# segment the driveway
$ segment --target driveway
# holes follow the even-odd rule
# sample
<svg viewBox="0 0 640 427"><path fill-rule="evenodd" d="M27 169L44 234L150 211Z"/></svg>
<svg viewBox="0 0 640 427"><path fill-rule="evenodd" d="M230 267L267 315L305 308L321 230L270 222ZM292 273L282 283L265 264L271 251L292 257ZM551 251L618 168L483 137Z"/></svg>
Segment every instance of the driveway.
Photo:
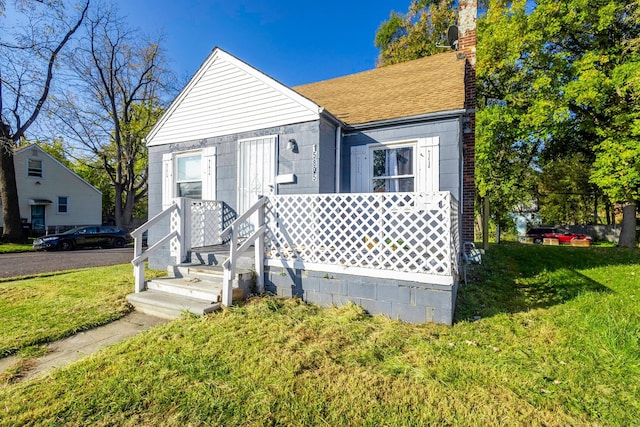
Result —
<svg viewBox="0 0 640 427"><path fill-rule="evenodd" d="M82 268L130 263L133 258L133 248L127 247L128 248L114 249L78 250L62 252L38 252L18 253L0 254L0 278L4 278L37 274L65 270Z"/></svg>

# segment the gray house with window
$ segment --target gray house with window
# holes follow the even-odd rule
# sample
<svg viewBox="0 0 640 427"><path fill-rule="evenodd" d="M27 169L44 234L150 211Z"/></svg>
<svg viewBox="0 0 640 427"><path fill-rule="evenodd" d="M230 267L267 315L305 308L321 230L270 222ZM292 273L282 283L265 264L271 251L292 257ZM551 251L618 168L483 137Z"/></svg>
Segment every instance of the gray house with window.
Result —
<svg viewBox="0 0 640 427"><path fill-rule="evenodd" d="M144 291L144 260L148 258L151 268L161 269L192 261L195 249L231 241L229 258L220 264L224 269L222 305L232 304L231 288L238 260L236 252L254 244L257 288L285 297L296 296L320 305L340 305L351 301L369 311L412 322L452 322L458 283L461 242L473 240L475 92L475 2L461 4L459 50L302 86L288 87L220 48L214 50L147 136L149 161L149 223L133 234L140 236L148 228L150 249L146 255L137 244L134 265L137 293Z"/></svg>
<svg viewBox="0 0 640 427"><path fill-rule="evenodd" d="M102 193L38 146L34 144L23 147L15 151L14 157L20 214L26 229L30 230L33 235L40 235L65 230L75 226L101 224L102 220Z"/></svg>

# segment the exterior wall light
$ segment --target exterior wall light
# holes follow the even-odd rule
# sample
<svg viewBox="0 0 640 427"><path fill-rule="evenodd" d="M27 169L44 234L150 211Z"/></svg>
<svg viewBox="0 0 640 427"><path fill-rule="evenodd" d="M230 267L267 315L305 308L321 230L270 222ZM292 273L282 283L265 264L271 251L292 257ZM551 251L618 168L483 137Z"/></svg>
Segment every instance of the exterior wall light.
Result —
<svg viewBox="0 0 640 427"><path fill-rule="evenodd" d="M287 150L291 151L293 153L298 153L298 145L295 139L289 139L288 143L287 144Z"/></svg>

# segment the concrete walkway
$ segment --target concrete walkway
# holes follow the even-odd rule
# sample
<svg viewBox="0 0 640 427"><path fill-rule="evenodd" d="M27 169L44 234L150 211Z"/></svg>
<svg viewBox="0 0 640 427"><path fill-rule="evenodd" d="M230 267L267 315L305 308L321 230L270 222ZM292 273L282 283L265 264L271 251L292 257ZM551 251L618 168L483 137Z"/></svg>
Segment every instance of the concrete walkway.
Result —
<svg viewBox="0 0 640 427"><path fill-rule="evenodd" d="M134 311L125 317L100 327L79 333L59 341L48 344L49 353L33 360L34 364L22 377L23 380L35 377L52 369L64 366L100 350L110 345L123 341L155 326L168 322L169 320L152 316ZM11 356L0 359L0 372L4 372L20 361L19 357Z"/></svg>

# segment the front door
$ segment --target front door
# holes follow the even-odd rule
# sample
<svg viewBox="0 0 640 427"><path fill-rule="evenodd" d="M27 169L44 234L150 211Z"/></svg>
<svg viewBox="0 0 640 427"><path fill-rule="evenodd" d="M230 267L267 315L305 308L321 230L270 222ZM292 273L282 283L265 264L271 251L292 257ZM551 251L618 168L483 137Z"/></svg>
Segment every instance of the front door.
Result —
<svg viewBox="0 0 640 427"><path fill-rule="evenodd" d="M34 234L39 235L45 234L45 205L31 205L31 226Z"/></svg>
<svg viewBox="0 0 640 427"><path fill-rule="evenodd" d="M238 216L247 210L258 200L259 196L266 196L275 194L275 179L277 172L276 154L277 146L277 136L267 136L267 137L239 140L238 157L238 191L237 195L238 209ZM255 229L255 217L250 222L252 229Z"/></svg>

